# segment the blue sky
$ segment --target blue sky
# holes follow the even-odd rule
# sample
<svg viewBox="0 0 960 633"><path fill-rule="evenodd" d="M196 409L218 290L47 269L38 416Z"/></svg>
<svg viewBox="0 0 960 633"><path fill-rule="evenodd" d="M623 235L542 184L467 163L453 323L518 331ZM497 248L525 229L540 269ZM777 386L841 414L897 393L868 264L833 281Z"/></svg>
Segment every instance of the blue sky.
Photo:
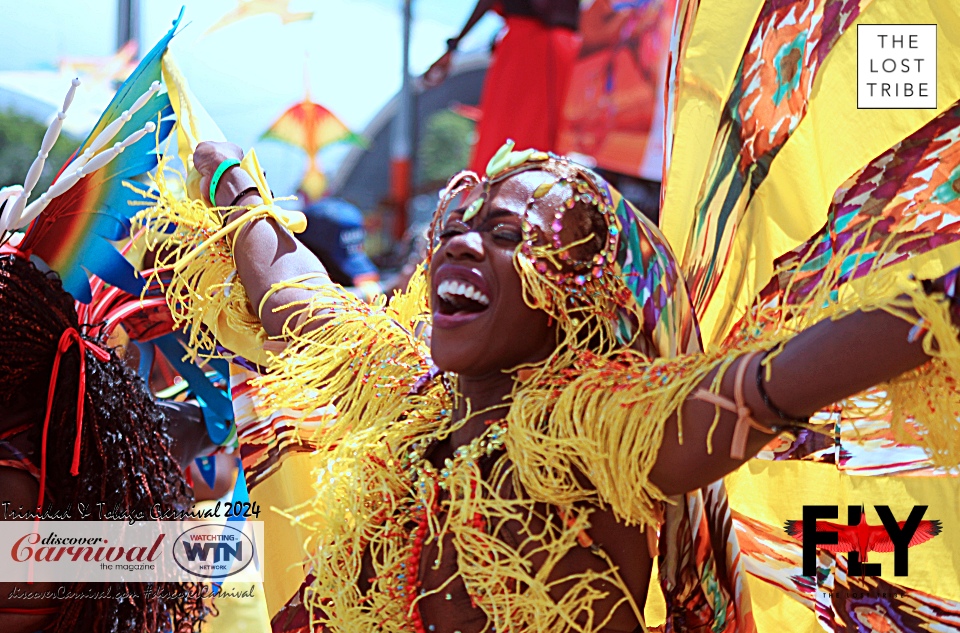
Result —
<svg viewBox="0 0 960 633"><path fill-rule="evenodd" d="M261 132L288 106L302 98L306 73L313 99L331 109L352 128L359 132L400 87L401 43L400 0L290 0L290 11L315 11L313 19L282 26L277 15L253 16L205 36L205 31L236 6L237 0L141 0L141 34L144 49L149 48L169 27L182 5L186 6L183 29L170 46L194 93L230 139L245 147L255 146L265 164L274 166L274 173L301 170L303 157L272 142L256 142ZM0 71L56 69L59 57L109 56L115 48L116 0L0 0ZM410 63L415 74L423 71L444 51L445 39L457 34L473 7L473 0L414 0L414 22ZM488 44L500 25L497 17L488 15L462 44L462 50L479 49ZM328 166L337 162L339 151L321 153ZM66 87L49 97L52 104L61 99Z"/></svg>

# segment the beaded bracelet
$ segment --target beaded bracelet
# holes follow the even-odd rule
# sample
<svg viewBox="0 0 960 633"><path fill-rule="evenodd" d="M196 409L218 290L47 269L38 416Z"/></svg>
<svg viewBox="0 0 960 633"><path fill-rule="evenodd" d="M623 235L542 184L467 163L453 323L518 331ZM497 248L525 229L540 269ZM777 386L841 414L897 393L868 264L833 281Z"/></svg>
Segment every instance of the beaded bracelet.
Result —
<svg viewBox="0 0 960 633"><path fill-rule="evenodd" d="M766 391L764 377L765 369L764 365L767 357L777 347L765 352L757 366L756 381L758 392L766 407L781 419L794 425L809 423L809 418L794 417L783 411L773 403L769 395ZM775 428L778 432L783 429Z"/></svg>

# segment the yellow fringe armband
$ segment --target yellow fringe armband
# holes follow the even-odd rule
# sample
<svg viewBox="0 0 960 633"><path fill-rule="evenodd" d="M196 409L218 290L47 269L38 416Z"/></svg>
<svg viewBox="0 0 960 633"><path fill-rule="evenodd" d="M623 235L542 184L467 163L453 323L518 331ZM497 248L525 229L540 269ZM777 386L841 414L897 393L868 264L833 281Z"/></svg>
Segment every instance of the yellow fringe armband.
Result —
<svg viewBox="0 0 960 633"><path fill-rule="evenodd" d="M911 306L920 315L915 327L924 331L922 340L925 352L934 359L916 370L903 375L883 386L891 411L891 427L898 442L921 446L936 466L957 470L960 465L960 363L960 345L958 328L952 321L949 303L944 297L926 294L918 282L907 288ZM880 402L876 405L882 409L886 403Z"/></svg>
<svg viewBox="0 0 960 633"><path fill-rule="evenodd" d="M320 402L336 404L341 428L345 429L374 424L390 425L410 407L408 399L417 380L430 370L428 345L418 334L428 319L424 275L422 271L413 278L408 293L396 296L388 305L385 297L370 305L334 285L319 285L309 299L278 307L278 311L296 308L287 321L281 338L287 342L285 350L270 359L267 365L268 373L256 381L268 408L310 411Z"/></svg>
<svg viewBox="0 0 960 633"><path fill-rule="evenodd" d="M773 304L756 305L723 344L700 353L653 360L640 353L625 350L612 355L572 354L561 350L515 389L509 416L508 452L516 458L516 471L526 493L539 501L568 505L582 501L610 508L619 519L629 523L655 525L657 502L665 498L649 479L670 415L679 414L679 442L683 442L682 405L706 376L717 369L710 391L718 391L724 375L738 357L751 352L770 350L824 319L838 319L857 311L883 310L913 324L922 335L924 350L933 359L915 371L840 403L847 418L890 416L898 441L923 447L937 466L956 469L960 461L960 342L945 297L925 293L920 283L903 273L880 268L839 288L830 278L789 305ZM814 422L804 427L833 434L833 424L824 427ZM719 409L708 437L708 447L719 420ZM574 473L585 475L590 485L585 485ZM827 271L840 276L839 257L836 270Z"/></svg>
<svg viewBox="0 0 960 633"><path fill-rule="evenodd" d="M516 390L508 419L510 431L506 441L509 453L517 457L517 472L527 494L540 501L568 506L584 502L610 509L618 519L629 525L656 526L659 522L659 502L668 499L648 478L658 454L668 418L682 411L682 405L711 371L720 368L714 387L718 388L723 376L736 357L727 349L704 354L691 354L669 359L649 359L637 352L625 351L612 360L584 352L567 373L570 382L546 379L538 383L536 378ZM738 347L738 353L770 349L775 342L758 340ZM578 474L590 480L586 487ZM682 417L678 420L682 443ZM543 423L549 412L549 422Z"/></svg>
<svg viewBox="0 0 960 633"><path fill-rule="evenodd" d="M235 250L236 237L242 229L256 221L268 218L274 219L278 224L295 233L302 232L306 229L306 220L303 213L296 211L289 211L267 204L254 207L241 216L231 221L215 232L198 245L190 252L185 254L175 262L171 268L175 273L179 273L186 269L197 257L210 247L230 235L235 236L228 251L232 254Z"/></svg>
<svg viewBox="0 0 960 633"><path fill-rule="evenodd" d="M281 290L289 288L296 288L306 290L317 290L317 285L304 283L313 279L326 279L328 284L330 283L328 274L319 272L306 273L306 274L287 279L280 283L273 284L263 295L257 309L257 315L262 321L263 311L268 299Z"/></svg>
<svg viewBox="0 0 960 633"><path fill-rule="evenodd" d="M203 357L217 357L216 344L261 366L269 363L269 356L264 347L267 337L243 287L236 278L231 235L246 224L270 217L293 232L302 231L306 225L305 215L266 204L254 207L235 220L224 225L219 208L209 208L200 201L184 199L173 190L163 161L154 180L156 191L137 190L148 202L148 207L132 219L132 234L141 231L147 248L157 252L155 279L161 279L162 270L172 271L173 277L164 289L175 327L187 331L190 354ZM185 185L178 173L179 190Z"/></svg>

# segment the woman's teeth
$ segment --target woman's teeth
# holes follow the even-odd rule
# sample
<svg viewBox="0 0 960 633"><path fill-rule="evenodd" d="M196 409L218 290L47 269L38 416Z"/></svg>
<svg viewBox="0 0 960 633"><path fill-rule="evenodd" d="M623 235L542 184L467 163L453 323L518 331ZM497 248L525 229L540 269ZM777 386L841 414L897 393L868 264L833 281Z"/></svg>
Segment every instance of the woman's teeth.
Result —
<svg viewBox="0 0 960 633"><path fill-rule="evenodd" d="M485 306L489 305L490 301L488 297L471 284L452 280L446 280L440 284L437 291L440 298L446 301L450 301L455 296L463 297L477 302Z"/></svg>

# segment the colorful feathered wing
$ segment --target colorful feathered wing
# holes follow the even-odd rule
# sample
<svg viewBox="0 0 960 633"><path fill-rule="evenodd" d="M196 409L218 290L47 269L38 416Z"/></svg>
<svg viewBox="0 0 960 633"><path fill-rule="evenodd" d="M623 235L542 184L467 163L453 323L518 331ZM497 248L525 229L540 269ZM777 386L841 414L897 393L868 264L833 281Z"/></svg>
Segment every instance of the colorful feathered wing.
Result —
<svg viewBox="0 0 960 633"><path fill-rule="evenodd" d="M66 290L83 303L91 301L89 275L93 274L133 294L139 294L144 282L129 262L123 258L110 241L128 236L130 218L139 209L129 203L140 198L123 186L123 182L141 175L156 167L158 161L157 148L173 128L173 111L167 94L156 94L121 127L116 138L121 139L153 120L158 129L132 145L105 167L81 179L67 192L53 200L43 213L28 227L20 250L39 258L61 275ZM161 81L161 60L182 19L182 10L171 29L146 55L138 66L122 85L94 128L74 156L80 156L110 123L118 119L156 81ZM110 151L110 144L100 151Z"/></svg>

